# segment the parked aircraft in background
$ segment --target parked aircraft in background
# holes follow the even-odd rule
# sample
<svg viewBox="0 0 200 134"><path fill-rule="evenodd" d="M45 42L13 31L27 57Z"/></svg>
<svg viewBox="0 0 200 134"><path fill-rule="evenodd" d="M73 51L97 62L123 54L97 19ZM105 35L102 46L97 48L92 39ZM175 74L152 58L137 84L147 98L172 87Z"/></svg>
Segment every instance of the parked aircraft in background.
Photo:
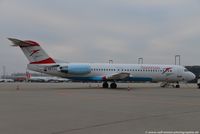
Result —
<svg viewBox="0 0 200 134"><path fill-rule="evenodd" d="M14 80L12 79L0 79L0 82L14 82Z"/></svg>
<svg viewBox="0 0 200 134"><path fill-rule="evenodd" d="M148 81L161 82L172 83L176 83L176 87L178 88L180 87L179 82L184 81L190 81L195 79L195 75L191 72L186 69L185 67L177 65L165 65L143 64L117 64L95 63L64 63L56 62L53 58L49 57L46 53L40 46L37 42L26 40L24 41L12 38L8 38L14 45L20 47L29 61L30 62L27 67L31 70L38 72L44 73L55 76L69 79L79 81L102 81L103 83L102 88L108 88L109 86L108 82L111 82L110 88L117 88L116 81L141 81L143 82Z"/></svg>
<svg viewBox="0 0 200 134"><path fill-rule="evenodd" d="M69 80L70 79L62 78L55 77L49 76L33 76L28 72L26 72L27 81L30 82L68 82Z"/></svg>

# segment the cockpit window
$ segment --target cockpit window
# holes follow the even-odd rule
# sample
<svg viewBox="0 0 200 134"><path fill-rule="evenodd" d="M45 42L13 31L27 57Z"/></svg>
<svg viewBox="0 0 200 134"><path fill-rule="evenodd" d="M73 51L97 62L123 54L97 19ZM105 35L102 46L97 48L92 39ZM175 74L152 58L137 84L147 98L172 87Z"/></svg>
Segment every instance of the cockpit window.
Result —
<svg viewBox="0 0 200 134"><path fill-rule="evenodd" d="M184 72L188 72L189 70L188 69L184 69Z"/></svg>

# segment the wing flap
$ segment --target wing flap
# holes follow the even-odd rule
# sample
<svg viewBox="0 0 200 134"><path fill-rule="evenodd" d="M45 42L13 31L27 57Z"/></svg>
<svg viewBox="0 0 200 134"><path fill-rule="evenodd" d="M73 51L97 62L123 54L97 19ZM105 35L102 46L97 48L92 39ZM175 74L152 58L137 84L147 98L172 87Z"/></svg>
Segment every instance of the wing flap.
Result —
<svg viewBox="0 0 200 134"><path fill-rule="evenodd" d="M130 73L129 73L121 72L123 73L119 73L107 76L106 77L107 80L121 80L126 78L130 76Z"/></svg>

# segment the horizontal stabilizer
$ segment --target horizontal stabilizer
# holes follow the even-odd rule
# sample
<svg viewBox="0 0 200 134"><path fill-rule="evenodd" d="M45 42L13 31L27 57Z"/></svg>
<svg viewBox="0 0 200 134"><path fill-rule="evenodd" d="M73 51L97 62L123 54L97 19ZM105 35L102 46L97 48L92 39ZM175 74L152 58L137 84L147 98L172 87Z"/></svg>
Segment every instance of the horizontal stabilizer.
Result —
<svg viewBox="0 0 200 134"><path fill-rule="evenodd" d="M18 39L12 38L8 38L8 40L10 40L14 45L11 46L15 46L26 47L35 46L39 46L39 44L33 41L30 41L26 40L28 41L23 41Z"/></svg>

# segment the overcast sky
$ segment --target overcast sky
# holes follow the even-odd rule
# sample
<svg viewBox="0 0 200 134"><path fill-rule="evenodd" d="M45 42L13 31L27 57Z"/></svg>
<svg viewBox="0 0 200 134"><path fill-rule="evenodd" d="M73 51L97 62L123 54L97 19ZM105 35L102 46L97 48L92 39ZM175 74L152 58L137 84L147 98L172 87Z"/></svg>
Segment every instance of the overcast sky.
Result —
<svg viewBox="0 0 200 134"><path fill-rule="evenodd" d="M138 57L144 57L144 63L174 64L174 55L181 54L181 61L183 65L200 65L200 0L0 0L0 71L2 74L2 66L5 65L8 72L25 72L27 60L19 48L10 47L11 43L5 38L12 37L25 40L29 39L40 43L50 56L56 59L72 62L108 62L109 59L113 59L115 63L137 63Z"/></svg>

